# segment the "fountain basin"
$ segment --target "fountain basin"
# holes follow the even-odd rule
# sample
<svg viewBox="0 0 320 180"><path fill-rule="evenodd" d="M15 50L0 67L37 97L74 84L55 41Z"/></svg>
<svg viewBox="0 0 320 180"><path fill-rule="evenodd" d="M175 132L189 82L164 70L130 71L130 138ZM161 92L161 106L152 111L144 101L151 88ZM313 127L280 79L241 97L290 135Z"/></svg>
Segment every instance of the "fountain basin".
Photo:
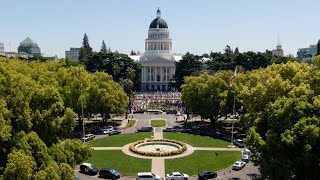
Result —
<svg viewBox="0 0 320 180"><path fill-rule="evenodd" d="M186 144L185 143L174 140L164 139L149 139L145 140L137 141L131 144L129 148L131 152L141 155L146 156L168 156L177 155L182 153L187 150Z"/></svg>

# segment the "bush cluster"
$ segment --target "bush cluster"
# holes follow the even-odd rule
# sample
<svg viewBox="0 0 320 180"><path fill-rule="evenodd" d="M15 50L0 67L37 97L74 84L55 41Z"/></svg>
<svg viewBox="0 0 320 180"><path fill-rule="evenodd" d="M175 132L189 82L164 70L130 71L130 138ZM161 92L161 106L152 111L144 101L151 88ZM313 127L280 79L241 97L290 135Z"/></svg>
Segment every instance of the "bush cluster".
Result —
<svg viewBox="0 0 320 180"><path fill-rule="evenodd" d="M141 155L148 156L168 156L177 155L182 153L186 151L187 149L186 144L182 142L174 140L166 139L151 139L144 141L145 140L140 140L135 142L131 144L129 148L131 152ZM146 142L156 142L154 141L168 142L177 144L181 146L178 150L176 150L165 152L149 152L141 151L137 149L136 148L137 145Z"/></svg>

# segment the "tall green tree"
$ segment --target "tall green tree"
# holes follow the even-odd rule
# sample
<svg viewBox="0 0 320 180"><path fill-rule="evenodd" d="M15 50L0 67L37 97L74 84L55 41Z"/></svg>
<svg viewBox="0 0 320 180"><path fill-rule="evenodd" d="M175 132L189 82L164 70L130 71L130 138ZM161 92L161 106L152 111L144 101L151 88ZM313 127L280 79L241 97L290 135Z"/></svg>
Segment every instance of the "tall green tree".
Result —
<svg viewBox="0 0 320 180"><path fill-rule="evenodd" d="M103 53L107 53L108 51L105 43L103 39L100 52Z"/></svg>
<svg viewBox="0 0 320 180"><path fill-rule="evenodd" d="M317 55L320 55L320 40L318 40L317 47Z"/></svg>
<svg viewBox="0 0 320 180"><path fill-rule="evenodd" d="M183 59L177 62L176 63L176 70L175 74L174 79L175 82L174 87L180 91L181 91L181 85L185 83L184 81L185 77L192 76L190 75L198 73L204 69L203 64L201 61L201 56L197 56L188 52L181 58Z"/></svg>
<svg viewBox="0 0 320 180"><path fill-rule="evenodd" d="M182 85L182 100L185 104L187 108L196 114L201 115L202 118L210 119L212 125L214 126L217 119L222 115L221 111L225 108L229 89L230 89L229 85L226 81L223 74L218 73L214 75L209 75L206 71L198 76L194 77L188 77L184 80L186 81L184 85ZM231 77L231 73L229 73L229 77Z"/></svg>
<svg viewBox="0 0 320 180"><path fill-rule="evenodd" d="M248 135L245 140L248 148L253 152L252 161L260 167L260 171L263 176L272 179L318 179L320 167L319 146L320 141L319 136L320 128L319 97L320 93L316 84L320 83L320 79L316 77L319 72L319 66L312 66L295 62L289 62L285 64L275 64L263 69L248 72L243 76L238 78L239 86L239 98L246 110L244 114L240 116L240 120L244 127L249 128Z"/></svg>
<svg viewBox="0 0 320 180"><path fill-rule="evenodd" d="M79 59L80 61L84 62L88 61L89 56L92 54L92 48L90 46L88 37L86 33L85 32L82 44L82 47L80 48Z"/></svg>

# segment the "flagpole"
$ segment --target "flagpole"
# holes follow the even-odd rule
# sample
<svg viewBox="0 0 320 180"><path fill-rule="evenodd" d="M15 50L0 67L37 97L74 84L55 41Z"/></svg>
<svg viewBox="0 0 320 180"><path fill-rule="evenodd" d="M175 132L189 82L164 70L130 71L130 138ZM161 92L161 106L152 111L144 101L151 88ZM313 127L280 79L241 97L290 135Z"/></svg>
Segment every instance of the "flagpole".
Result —
<svg viewBox="0 0 320 180"><path fill-rule="evenodd" d="M234 90L234 94L233 109L233 114L232 123L232 127L231 142L231 146L233 145L234 133L233 134L234 128L235 114L235 109L236 95L236 87ZM234 81L236 80L237 72L237 66L236 66L233 78L233 82Z"/></svg>
<svg viewBox="0 0 320 180"><path fill-rule="evenodd" d="M235 113L235 107L236 93L236 89L234 92L234 97L233 108L233 112L232 127L232 131L231 142L232 145L233 141L234 136L233 138L233 136L234 132L233 134L234 127Z"/></svg>

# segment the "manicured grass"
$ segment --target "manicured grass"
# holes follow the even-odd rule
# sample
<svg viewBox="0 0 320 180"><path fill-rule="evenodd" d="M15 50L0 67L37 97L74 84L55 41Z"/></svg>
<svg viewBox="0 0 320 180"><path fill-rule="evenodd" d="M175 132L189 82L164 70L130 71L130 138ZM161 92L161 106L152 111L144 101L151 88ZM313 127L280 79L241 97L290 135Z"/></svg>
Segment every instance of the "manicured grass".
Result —
<svg viewBox="0 0 320 180"><path fill-rule="evenodd" d="M149 159L141 159L129 156L118 150L110 150L106 151L94 151L93 156L87 161L95 165L98 169L105 168L112 168L120 172L122 175L127 176L135 176L139 172L150 172L151 170L151 160Z"/></svg>
<svg viewBox="0 0 320 180"><path fill-rule="evenodd" d="M166 121L164 120L151 120L151 126L156 127L161 127L166 126Z"/></svg>
<svg viewBox="0 0 320 180"><path fill-rule="evenodd" d="M129 120L127 124L126 123L126 128L132 127L136 122L136 120Z"/></svg>
<svg viewBox="0 0 320 180"><path fill-rule="evenodd" d="M150 138L153 133L151 132L141 132L137 133L127 134L122 134L110 136L92 141L89 143L94 147L121 147L129 143L134 142L138 140L142 140L146 138Z"/></svg>
<svg viewBox="0 0 320 180"><path fill-rule="evenodd" d="M211 138L213 137L195 135L186 133L180 133L168 132L164 132L164 138L169 139L173 139L181 141L191 145L191 146L198 147L229 147L227 146L231 144L230 143L222 140Z"/></svg>
<svg viewBox="0 0 320 180"><path fill-rule="evenodd" d="M166 173L175 172L181 172L185 173L189 175L197 175L200 171L205 170L209 170L216 171L221 170L230 166L237 160L241 159L241 152L233 151L195 151L194 153L188 156L180 158L174 159L169 159L165 160L165 169Z"/></svg>

